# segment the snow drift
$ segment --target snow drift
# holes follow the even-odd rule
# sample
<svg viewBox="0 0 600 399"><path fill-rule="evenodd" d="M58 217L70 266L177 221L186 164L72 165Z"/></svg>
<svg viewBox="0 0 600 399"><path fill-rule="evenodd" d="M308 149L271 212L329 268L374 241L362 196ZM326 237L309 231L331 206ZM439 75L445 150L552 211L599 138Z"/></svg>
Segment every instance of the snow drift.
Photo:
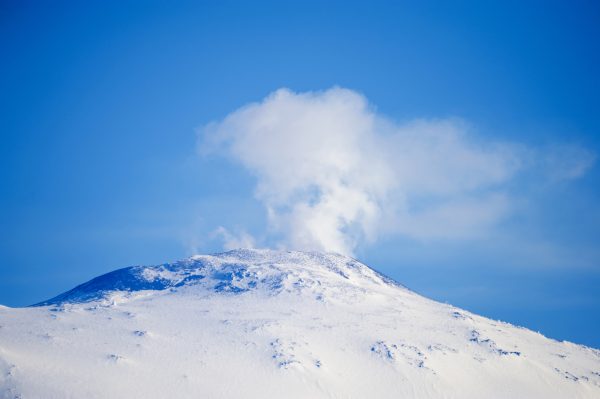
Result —
<svg viewBox="0 0 600 399"><path fill-rule="evenodd" d="M460 309L424 298L351 258L335 254L257 250L237 250L211 256L197 256L171 264L129 267L105 274L34 307L14 309L0 306L0 397L5 398L199 398L322 398L600 398L600 352L591 348L550 339L529 330L481 317Z"/></svg>

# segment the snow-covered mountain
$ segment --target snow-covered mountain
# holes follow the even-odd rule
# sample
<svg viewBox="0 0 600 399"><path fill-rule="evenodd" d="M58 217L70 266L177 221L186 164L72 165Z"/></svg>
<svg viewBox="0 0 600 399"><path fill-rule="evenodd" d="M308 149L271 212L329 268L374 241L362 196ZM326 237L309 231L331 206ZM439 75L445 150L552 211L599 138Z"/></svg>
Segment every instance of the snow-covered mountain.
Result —
<svg viewBox="0 0 600 399"><path fill-rule="evenodd" d="M0 398L450 398L600 398L600 351L575 344L555 341L529 330L481 317L460 309L424 298L351 258L333 254L255 250L238 250L210 256L197 256L175 263L149 267L135 266L105 274L45 302L28 308L0 308Z"/></svg>

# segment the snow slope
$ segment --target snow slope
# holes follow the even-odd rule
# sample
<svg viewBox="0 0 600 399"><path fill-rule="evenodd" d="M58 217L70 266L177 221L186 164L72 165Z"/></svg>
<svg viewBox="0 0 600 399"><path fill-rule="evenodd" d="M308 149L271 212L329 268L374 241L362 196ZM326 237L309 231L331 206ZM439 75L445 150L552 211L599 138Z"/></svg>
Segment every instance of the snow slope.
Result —
<svg viewBox="0 0 600 399"><path fill-rule="evenodd" d="M198 256L176 263L149 267L135 266L103 275L30 309L0 307L0 398L469 398L600 398L600 351L582 346L554 341L530 330L495 321L420 296L354 260L340 255L262 250L238 250L212 256Z"/></svg>

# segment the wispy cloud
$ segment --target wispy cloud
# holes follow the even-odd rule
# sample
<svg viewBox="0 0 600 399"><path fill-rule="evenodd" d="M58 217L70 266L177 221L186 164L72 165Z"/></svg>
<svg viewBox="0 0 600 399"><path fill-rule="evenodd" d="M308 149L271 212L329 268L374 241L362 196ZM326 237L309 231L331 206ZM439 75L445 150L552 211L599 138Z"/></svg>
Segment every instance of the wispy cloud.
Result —
<svg viewBox="0 0 600 399"><path fill-rule="evenodd" d="M583 176L596 161L596 154L593 152L578 145L566 143L557 144L555 143L544 149L538 157L539 165L546 173L550 180L553 182L575 179Z"/></svg>
<svg viewBox="0 0 600 399"><path fill-rule="evenodd" d="M243 248L256 248L256 241L254 237L245 231L232 232L223 226L219 226L213 233L213 236L219 238L223 241L223 249L228 250Z"/></svg>
<svg viewBox="0 0 600 399"><path fill-rule="evenodd" d="M517 143L495 141L475 135L466 121L458 119L419 119L403 123L396 123L377 112L362 95L352 90L335 88L321 92L295 93L286 89L276 91L260 102L247 105L233 112L222 120L201 128L200 147L202 151L226 154L253 173L257 180L255 196L267 209L270 235L281 247L333 251L350 254L362 243L372 243L383 235L398 234L419 239L461 239L483 234L512 212L513 202L508 187L521 171L533 164L542 165L553 179L561 180L581 177L594 161L593 154L577 146L556 146L550 151L539 153ZM248 236L240 242L223 229L224 240L241 244L256 243Z"/></svg>

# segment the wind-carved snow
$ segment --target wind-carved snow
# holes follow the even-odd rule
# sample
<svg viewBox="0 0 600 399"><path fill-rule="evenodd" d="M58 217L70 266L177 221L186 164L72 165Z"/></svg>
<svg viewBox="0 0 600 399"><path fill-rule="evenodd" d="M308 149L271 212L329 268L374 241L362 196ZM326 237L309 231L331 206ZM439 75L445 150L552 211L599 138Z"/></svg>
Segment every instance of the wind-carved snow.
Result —
<svg viewBox="0 0 600 399"><path fill-rule="evenodd" d="M211 256L196 256L179 262L154 266L135 266L108 273L34 307L19 309L0 307L0 398L123 398L205 397L210 398L310 398L333 397L368 398L600 398L600 351L586 347L552 340L532 331L489 319L420 296L353 259L334 254L256 250L239 250Z"/></svg>
<svg viewBox="0 0 600 399"><path fill-rule="evenodd" d="M404 361L409 365L421 368L425 368L425 362L426 356L420 349L412 345L404 343L387 343L383 341L379 341L371 347L371 351L386 360L392 362Z"/></svg>
<svg viewBox="0 0 600 399"><path fill-rule="evenodd" d="M500 355L513 355L520 356L521 353L518 351L508 351L497 347L496 343L492 339L488 338L482 338L480 333L476 330L471 330L469 341L473 342L473 343L477 344L483 348L485 348L492 353Z"/></svg>

